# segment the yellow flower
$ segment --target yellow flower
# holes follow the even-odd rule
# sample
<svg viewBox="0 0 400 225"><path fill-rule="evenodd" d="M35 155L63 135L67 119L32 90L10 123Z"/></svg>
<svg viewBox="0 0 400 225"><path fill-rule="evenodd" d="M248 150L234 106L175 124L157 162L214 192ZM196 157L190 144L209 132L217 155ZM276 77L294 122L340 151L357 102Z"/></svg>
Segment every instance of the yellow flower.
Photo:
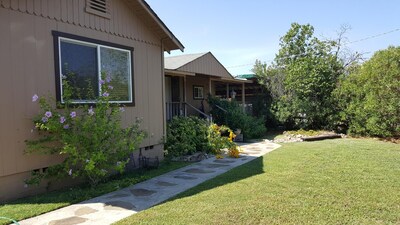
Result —
<svg viewBox="0 0 400 225"><path fill-rule="evenodd" d="M223 159L223 156L221 154L217 154L216 157L216 159Z"/></svg>
<svg viewBox="0 0 400 225"><path fill-rule="evenodd" d="M240 157L239 153L240 155L240 147L236 146L234 146L230 148L228 154L230 157L234 158L238 158Z"/></svg>
<svg viewBox="0 0 400 225"><path fill-rule="evenodd" d="M230 132L229 137L229 141L231 141L231 143L236 136L232 131L228 131Z"/></svg>

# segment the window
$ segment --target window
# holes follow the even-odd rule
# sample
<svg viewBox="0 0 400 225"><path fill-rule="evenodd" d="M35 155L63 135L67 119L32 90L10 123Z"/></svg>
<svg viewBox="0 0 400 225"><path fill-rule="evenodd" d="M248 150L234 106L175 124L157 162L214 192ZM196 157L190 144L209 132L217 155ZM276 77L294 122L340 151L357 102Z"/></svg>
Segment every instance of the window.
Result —
<svg viewBox="0 0 400 225"><path fill-rule="evenodd" d="M133 49L129 47L104 42L77 36L58 32L53 32L55 42L55 46L57 94L57 99L64 104L63 93L65 86L64 78L72 90L71 99L73 103L94 103L96 98L102 94L101 87L103 80L110 81L104 85L113 86L109 93L110 101L116 103L133 104L133 93L132 58Z"/></svg>
<svg viewBox="0 0 400 225"><path fill-rule="evenodd" d="M204 99L203 91L204 87L202 86L193 86L193 98L196 99Z"/></svg>

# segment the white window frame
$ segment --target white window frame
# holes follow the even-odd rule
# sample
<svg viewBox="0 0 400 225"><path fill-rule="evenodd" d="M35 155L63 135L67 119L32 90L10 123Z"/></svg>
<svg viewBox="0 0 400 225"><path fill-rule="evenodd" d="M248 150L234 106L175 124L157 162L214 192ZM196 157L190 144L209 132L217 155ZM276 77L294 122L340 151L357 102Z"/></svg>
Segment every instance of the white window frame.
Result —
<svg viewBox="0 0 400 225"><path fill-rule="evenodd" d="M200 100L204 99L204 87L202 86L198 86L194 85L193 88L193 99L197 99ZM197 96L196 97L196 93L198 93L200 95L202 96ZM196 92L196 88L198 91Z"/></svg>
<svg viewBox="0 0 400 225"><path fill-rule="evenodd" d="M110 100L111 103L118 103L122 104L125 103L129 104L134 103L133 95L132 68L132 53L130 50L103 45L84 41L63 37L59 36L58 39L59 68L60 86L60 97L61 103L65 103L63 97L63 87L62 83L63 79L62 68L62 60L61 53L62 51L61 46L61 42L64 41L74 44L75 42L79 45L84 45L98 48L97 49L98 74L99 96L101 96L101 89L99 84L101 77L101 58L100 49L101 47L111 49L122 51L128 53L129 69L128 67L129 77L129 82L128 80L129 87L128 92L129 90L129 99L131 100L125 101L114 101ZM96 103L96 101L86 100L75 100L71 102L74 103L79 104L86 103Z"/></svg>

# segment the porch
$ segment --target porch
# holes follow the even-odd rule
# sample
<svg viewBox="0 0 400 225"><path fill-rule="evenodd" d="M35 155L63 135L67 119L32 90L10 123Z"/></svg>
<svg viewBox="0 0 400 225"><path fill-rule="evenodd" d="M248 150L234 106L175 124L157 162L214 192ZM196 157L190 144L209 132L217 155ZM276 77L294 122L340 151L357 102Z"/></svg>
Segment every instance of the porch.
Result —
<svg viewBox="0 0 400 225"><path fill-rule="evenodd" d="M234 100L238 101L243 106L243 110L247 111L252 109L246 103L245 81L239 80L223 80L217 77L202 75L197 75L193 76L189 75L185 76L168 73L165 78L166 103L166 120L169 121L175 116L198 116L212 121L212 116L210 113L210 107L207 101L209 95L223 99Z"/></svg>

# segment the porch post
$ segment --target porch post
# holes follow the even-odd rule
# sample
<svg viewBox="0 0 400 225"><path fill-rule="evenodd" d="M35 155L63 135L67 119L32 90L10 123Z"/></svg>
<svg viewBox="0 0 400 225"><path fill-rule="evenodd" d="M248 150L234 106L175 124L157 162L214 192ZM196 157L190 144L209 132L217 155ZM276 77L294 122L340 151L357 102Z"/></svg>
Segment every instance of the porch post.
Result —
<svg viewBox="0 0 400 225"><path fill-rule="evenodd" d="M209 77L209 93L212 97L213 96L212 89L212 84L211 77Z"/></svg>
<svg viewBox="0 0 400 225"><path fill-rule="evenodd" d="M242 83L242 102L243 112L245 112L245 83Z"/></svg>
<svg viewBox="0 0 400 225"><path fill-rule="evenodd" d="M183 102L185 103L184 106L184 114L185 118L187 116L187 112L186 99L187 101L186 96L186 76L187 75L183 76L183 89L182 87L183 93Z"/></svg>
<svg viewBox="0 0 400 225"><path fill-rule="evenodd" d="M229 96L229 83L227 83L226 86L226 97L228 100Z"/></svg>

